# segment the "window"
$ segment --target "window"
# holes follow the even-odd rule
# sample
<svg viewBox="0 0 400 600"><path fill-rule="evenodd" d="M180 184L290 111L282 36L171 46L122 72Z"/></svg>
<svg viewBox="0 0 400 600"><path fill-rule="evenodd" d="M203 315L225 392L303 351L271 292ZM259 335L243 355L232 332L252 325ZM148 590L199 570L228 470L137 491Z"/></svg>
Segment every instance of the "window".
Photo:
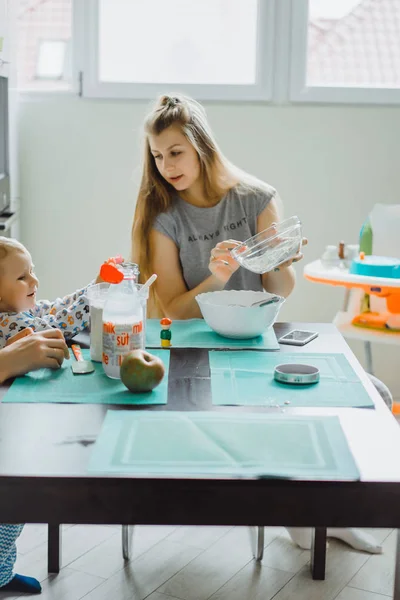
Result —
<svg viewBox="0 0 400 600"><path fill-rule="evenodd" d="M38 55L36 67L36 78L41 79L46 78L56 80L62 78L65 72L67 42L64 40L39 40Z"/></svg>
<svg viewBox="0 0 400 600"><path fill-rule="evenodd" d="M291 68L292 74L291 99L308 101L400 103L400 0L294 0L292 18L293 38Z"/></svg>
<svg viewBox="0 0 400 600"><path fill-rule="evenodd" d="M208 99L267 99L271 96L273 33L273 0L167 0L89 0L85 17L85 39L89 39L83 72L83 95L88 96L149 98L166 89L175 89Z"/></svg>
<svg viewBox="0 0 400 600"><path fill-rule="evenodd" d="M72 9L72 0L12 0L17 2L15 35L17 43L17 87L22 91L64 91L72 89L71 66Z"/></svg>
<svg viewBox="0 0 400 600"><path fill-rule="evenodd" d="M400 0L11 0L17 4L18 86L21 90L66 91L79 89L83 96L95 98L123 98L152 99L162 92L181 91L202 100L346 103L400 104Z"/></svg>

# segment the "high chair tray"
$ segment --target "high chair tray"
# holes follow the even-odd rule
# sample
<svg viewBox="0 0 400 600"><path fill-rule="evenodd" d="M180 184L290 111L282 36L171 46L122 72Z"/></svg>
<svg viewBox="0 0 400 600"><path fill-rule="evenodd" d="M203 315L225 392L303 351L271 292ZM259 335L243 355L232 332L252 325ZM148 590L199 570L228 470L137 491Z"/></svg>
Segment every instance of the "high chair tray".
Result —
<svg viewBox="0 0 400 600"><path fill-rule="evenodd" d="M304 274L305 278L312 281L334 285L341 285L347 287L356 287L369 286L384 287L399 288L400 292L400 279L381 277L366 276L348 273L350 269L338 267L325 267L320 259L307 264L304 268Z"/></svg>

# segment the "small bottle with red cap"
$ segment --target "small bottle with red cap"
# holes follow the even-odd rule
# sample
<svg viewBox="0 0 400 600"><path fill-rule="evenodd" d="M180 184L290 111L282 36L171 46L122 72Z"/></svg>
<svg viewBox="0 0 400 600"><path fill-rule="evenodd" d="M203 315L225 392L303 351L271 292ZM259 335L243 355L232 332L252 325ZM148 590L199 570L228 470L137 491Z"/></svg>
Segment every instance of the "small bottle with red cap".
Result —
<svg viewBox="0 0 400 600"><path fill-rule="evenodd" d="M161 347L164 348L169 348L171 345L171 341L172 335L170 329L172 324L172 320L166 317L160 320L160 324L162 328L160 333Z"/></svg>

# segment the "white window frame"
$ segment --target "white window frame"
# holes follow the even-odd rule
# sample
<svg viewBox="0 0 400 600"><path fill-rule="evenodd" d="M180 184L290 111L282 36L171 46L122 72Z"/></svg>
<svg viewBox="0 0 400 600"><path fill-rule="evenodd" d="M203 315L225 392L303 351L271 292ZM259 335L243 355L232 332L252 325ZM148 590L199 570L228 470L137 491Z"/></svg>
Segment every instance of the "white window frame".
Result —
<svg viewBox="0 0 400 600"><path fill-rule="evenodd" d="M335 86L328 87L306 86L307 58L308 12L308 0L291 0L291 42L290 65L290 83L289 100L296 103L361 104L387 104L391 105L400 104L400 89L396 88L343 87Z"/></svg>
<svg viewBox="0 0 400 600"><path fill-rule="evenodd" d="M258 5L256 73L256 84L233 85L225 84L220 85L210 84L175 84L159 82L154 84L142 83L128 83L100 82L98 78L98 26L99 22L98 7L98 0L74 0L73 6L75 23L81 19L84 24L83 28L84 44L79 44L83 53L82 62L81 95L88 98L143 99L154 98L159 94L171 89L180 91L201 100L232 101L267 101L272 99L274 52L275 18L275 0L257 0Z"/></svg>
<svg viewBox="0 0 400 600"><path fill-rule="evenodd" d="M54 91L33 90L20 92L21 99L25 101L38 101L52 96L60 98L78 94L87 98L140 99L149 100L166 91L181 91L200 100L233 102L237 101L258 102L289 105L304 104L335 105L339 104L360 105L400 105L400 89L378 88L324 87L306 86L308 18L308 0L258 0L260 15L257 28L258 37L257 60L257 85L211 85L193 84L189 85L167 84L137 84L99 83L95 75L97 71L97 44L96 37L98 18L93 21L93 16L97 14L98 0L73 0L72 49L72 85L70 90Z"/></svg>

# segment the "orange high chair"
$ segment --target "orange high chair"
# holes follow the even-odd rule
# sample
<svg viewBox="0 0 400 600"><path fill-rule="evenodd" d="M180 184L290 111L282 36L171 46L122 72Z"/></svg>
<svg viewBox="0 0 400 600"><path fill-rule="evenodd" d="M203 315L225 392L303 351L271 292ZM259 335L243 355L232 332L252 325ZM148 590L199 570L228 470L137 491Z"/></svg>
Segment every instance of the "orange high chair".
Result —
<svg viewBox="0 0 400 600"><path fill-rule="evenodd" d="M372 231L372 240L373 256L366 256L361 253L353 262L339 259L343 246L339 245L336 264L317 260L304 267L304 278L313 282L336 286L345 287L345 295L342 310L338 312L333 321L345 338L363 340L366 359L366 370L373 376L373 367L371 343L378 342L400 346L400 263L397 271L396 262L400 262L400 205L387 205L377 204L368 216ZM371 295L371 305L376 303L378 310L362 309L362 301ZM387 263L392 265L392 271L385 270L385 260L381 257L396 257ZM379 265L383 270L369 269L371 264ZM395 404L393 412L400 412L400 404ZM389 328L387 324L392 322L396 325ZM377 272L386 276L376 276ZM374 297L382 300L374 301Z"/></svg>

